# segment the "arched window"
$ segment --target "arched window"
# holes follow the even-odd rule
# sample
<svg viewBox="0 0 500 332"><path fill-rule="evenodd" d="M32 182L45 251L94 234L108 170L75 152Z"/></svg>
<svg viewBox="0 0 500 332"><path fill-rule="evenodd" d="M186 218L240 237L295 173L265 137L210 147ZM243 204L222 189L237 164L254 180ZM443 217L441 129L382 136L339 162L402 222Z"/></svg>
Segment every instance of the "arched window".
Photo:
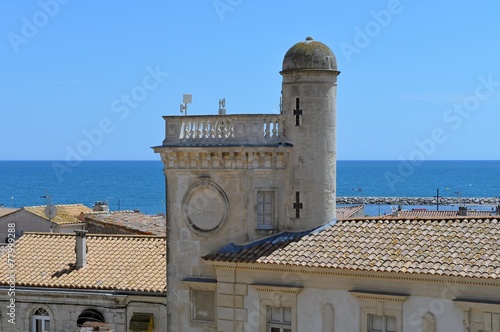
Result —
<svg viewBox="0 0 500 332"><path fill-rule="evenodd" d="M424 315L423 320L423 332L435 332L436 330L436 326L435 319L433 315L429 313L428 313Z"/></svg>
<svg viewBox="0 0 500 332"><path fill-rule="evenodd" d="M34 313L32 317L32 331L35 332L49 332L51 331L50 322L50 316L47 310L43 308L38 308Z"/></svg>
<svg viewBox="0 0 500 332"><path fill-rule="evenodd" d="M85 309L79 316L77 320L77 326L80 327L85 323L88 322L94 323L95 322L100 323L104 323L105 321L104 317L102 313L95 309Z"/></svg>

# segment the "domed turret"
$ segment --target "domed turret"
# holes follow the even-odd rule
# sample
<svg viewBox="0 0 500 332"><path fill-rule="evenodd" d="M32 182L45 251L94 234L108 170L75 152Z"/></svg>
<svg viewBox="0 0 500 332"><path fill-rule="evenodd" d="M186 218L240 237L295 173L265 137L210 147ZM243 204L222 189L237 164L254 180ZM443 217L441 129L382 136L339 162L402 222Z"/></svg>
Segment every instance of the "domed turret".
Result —
<svg viewBox="0 0 500 332"><path fill-rule="evenodd" d="M293 144L293 149L290 154L287 168L288 172L287 198L288 228L296 231L308 229L319 226L331 221L335 218L336 200L336 96L338 71L334 54L329 47L308 37L305 41L297 43L288 50L283 60L283 70L279 73L283 76L282 91L282 111L286 121L284 130L287 140Z"/></svg>
<svg viewBox="0 0 500 332"><path fill-rule="evenodd" d="M296 44L289 49L285 55L283 62L283 71L296 70L320 70L337 71L337 65L335 56L330 48L324 44L315 40L311 37L307 37L305 41Z"/></svg>

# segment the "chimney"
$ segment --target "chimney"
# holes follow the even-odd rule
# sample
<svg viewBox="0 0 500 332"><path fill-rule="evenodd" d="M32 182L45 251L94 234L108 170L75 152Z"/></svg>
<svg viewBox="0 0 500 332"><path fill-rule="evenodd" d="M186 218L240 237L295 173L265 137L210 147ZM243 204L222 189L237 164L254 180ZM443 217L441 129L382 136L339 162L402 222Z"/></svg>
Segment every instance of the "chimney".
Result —
<svg viewBox="0 0 500 332"><path fill-rule="evenodd" d="M86 213L82 212L77 216L76 217L77 219L83 222L85 221L85 214Z"/></svg>
<svg viewBox="0 0 500 332"><path fill-rule="evenodd" d="M75 249L76 255L76 267L77 269L82 267L86 265L87 248L86 241L86 236L87 230L75 230L76 238L76 245Z"/></svg>
<svg viewBox="0 0 500 332"><path fill-rule="evenodd" d="M465 206L460 206L458 210L458 216L467 216L467 207Z"/></svg>
<svg viewBox="0 0 500 332"><path fill-rule="evenodd" d="M109 206L107 202L102 201L98 201L94 203L93 211L96 212L109 212Z"/></svg>

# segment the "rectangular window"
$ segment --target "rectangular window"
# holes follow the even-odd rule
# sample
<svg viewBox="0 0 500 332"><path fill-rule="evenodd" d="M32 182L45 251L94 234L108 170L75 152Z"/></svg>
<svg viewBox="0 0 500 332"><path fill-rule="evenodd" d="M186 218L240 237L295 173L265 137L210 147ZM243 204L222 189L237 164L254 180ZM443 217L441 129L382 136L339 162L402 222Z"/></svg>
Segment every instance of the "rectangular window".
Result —
<svg viewBox="0 0 500 332"><path fill-rule="evenodd" d="M49 314L46 309L42 308L38 308L32 317L32 331L35 332L49 332L51 331L50 322L50 318Z"/></svg>
<svg viewBox="0 0 500 332"><path fill-rule="evenodd" d="M394 316L380 316L368 314L368 322L367 326L368 326L367 332L396 332L396 317Z"/></svg>
<svg viewBox="0 0 500 332"><path fill-rule="evenodd" d="M403 304L409 296L405 294L387 293L383 294L366 291L356 291L352 290L351 294L358 298L360 302L361 315L360 319L361 327L361 331L368 332L403 332L403 327L402 321L403 313Z"/></svg>
<svg viewBox="0 0 500 332"><path fill-rule="evenodd" d="M38 332L46 332L50 331L50 320L42 318L35 320L35 331Z"/></svg>
<svg viewBox="0 0 500 332"><path fill-rule="evenodd" d="M463 310L470 323L470 332L500 332L500 305L495 303L464 301L458 300L454 300L455 305L462 310ZM438 331L436 326L434 331ZM433 316L429 314L425 316ZM431 322L436 324L436 321Z"/></svg>
<svg viewBox="0 0 500 332"><path fill-rule="evenodd" d="M210 290L192 289L192 319L194 322L211 324L215 322L215 291Z"/></svg>
<svg viewBox="0 0 500 332"><path fill-rule="evenodd" d="M154 318L153 314L143 313L133 313L129 323L129 332L134 331L153 331L154 327Z"/></svg>
<svg viewBox="0 0 500 332"><path fill-rule="evenodd" d="M275 191L257 191L257 229L273 229L274 225L275 213L274 214L275 206Z"/></svg>
<svg viewBox="0 0 500 332"><path fill-rule="evenodd" d="M292 332L292 311L291 307L275 307L267 306L267 326L268 324L267 331L270 332Z"/></svg>

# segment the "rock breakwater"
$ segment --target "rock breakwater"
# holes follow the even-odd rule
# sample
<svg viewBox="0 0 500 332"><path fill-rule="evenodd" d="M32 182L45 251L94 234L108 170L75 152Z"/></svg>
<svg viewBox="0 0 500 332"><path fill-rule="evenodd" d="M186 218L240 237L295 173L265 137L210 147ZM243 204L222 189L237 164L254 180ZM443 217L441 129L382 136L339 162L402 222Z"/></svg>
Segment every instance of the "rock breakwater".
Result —
<svg viewBox="0 0 500 332"><path fill-rule="evenodd" d="M434 205L438 203L436 197L337 197L336 202L339 204L371 204L394 205ZM500 197L486 197L488 198L480 197L481 198L464 197L460 198L456 197L439 197L439 205L446 205L460 204L471 205L491 205L493 206L500 205Z"/></svg>

